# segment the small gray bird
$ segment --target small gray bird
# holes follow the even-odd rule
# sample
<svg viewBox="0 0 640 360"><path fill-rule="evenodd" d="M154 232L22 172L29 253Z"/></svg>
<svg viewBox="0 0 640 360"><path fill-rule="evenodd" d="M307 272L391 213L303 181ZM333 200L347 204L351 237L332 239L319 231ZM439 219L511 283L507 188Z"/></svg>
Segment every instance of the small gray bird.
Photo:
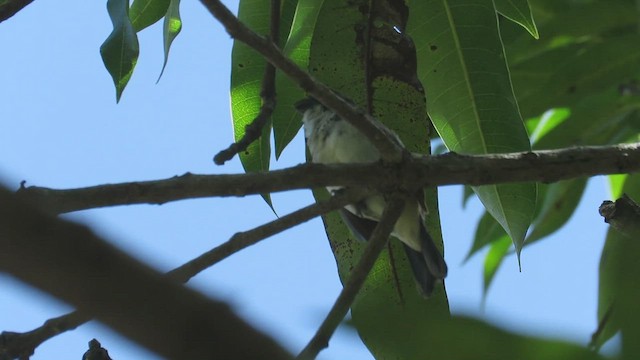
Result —
<svg viewBox="0 0 640 360"><path fill-rule="evenodd" d="M303 123L306 140L313 162L326 164L345 163L371 163L380 160L380 154L376 147L357 129L313 98L307 98L295 103L296 109L303 114ZM405 207L391 233L403 242L416 281L423 296L430 297L436 284L447 276L447 266L442 255L436 247L423 222L425 211L421 201L406 201ZM343 220L358 239L364 241L368 240L379 220L386 205L385 198L381 194L369 197L355 204L348 205L340 211ZM327 187L330 192L340 191L341 187ZM400 144L402 144L396 134L392 134Z"/></svg>

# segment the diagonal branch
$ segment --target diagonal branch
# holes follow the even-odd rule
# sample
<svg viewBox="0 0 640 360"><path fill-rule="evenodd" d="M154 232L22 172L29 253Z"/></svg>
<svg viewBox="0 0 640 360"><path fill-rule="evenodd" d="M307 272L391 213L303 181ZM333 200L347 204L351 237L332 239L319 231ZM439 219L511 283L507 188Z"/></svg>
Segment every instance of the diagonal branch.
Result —
<svg viewBox="0 0 640 360"><path fill-rule="evenodd" d="M95 315L97 319L122 334L164 357L172 359L291 359L291 355L273 340L251 327L233 313L225 303L215 301L167 279L160 274L113 247L86 228L51 216L25 203L3 188L0 188L0 270L41 289L75 306L81 311Z"/></svg>
<svg viewBox="0 0 640 360"><path fill-rule="evenodd" d="M298 189L330 186L365 187L384 191L402 186L413 188L458 184L481 185L502 183L539 181L547 183L572 178L605 174L631 173L640 171L640 143L598 147L578 147L555 150L474 156L451 153L435 156L416 157L400 164L390 165L380 163L337 165L305 164L282 170L260 173L225 175L195 175L188 173L182 176L164 180L103 185L77 189L59 190L37 187L22 187L18 193L55 213L61 213L108 206L139 204L158 204L185 199L220 196L240 196Z"/></svg>
<svg viewBox="0 0 640 360"><path fill-rule="evenodd" d="M262 83L262 87L260 95L263 103L257 116L250 124L246 126L244 136L238 141L232 144L226 149L221 151L214 156L214 163L218 165L223 165L226 161L230 160L237 154L247 149L247 147L261 136L265 127L275 108L276 104L276 91L275 80L276 70L272 63L266 63ZM269 39L275 44L279 44L280 22L280 0L271 0L270 17L270 32Z"/></svg>
<svg viewBox="0 0 640 360"><path fill-rule="evenodd" d="M392 162L401 160L405 153L403 148L389 135L389 130L375 119L358 108L337 96L325 85L316 80L304 70L299 67L292 61L286 57L274 43L254 32L242 23L218 0L200 0L219 22L224 26L226 30L233 38L246 44L261 54L271 63L294 81L304 90L326 106L332 109L339 115L351 123L370 139L383 156L383 160Z"/></svg>
<svg viewBox="0 0 640 360"><path fill-rule="evenodd" d="M310 205L273 221L244 232L237 233L228 241L167 273L169 278L177 282L186 282L203 270L231 255L268 237L328 212L341 208L350 203L356 202L367 196L368 192L360 189L352 189L333 196L329 200ZM67 314L47 320L42 326L24 333L4 332L0 335L0 355L6 354L12 358L16 358L24 355L29 356L40 344L61 333L72 330L93 318L82 311L74 311Z"/></svg>
<svg viewBox="0 0 640 360"><path fill-rule="evenodd" d="M386 245L390 234L404 206L404 201L395 195L390 200L387 205L379 222L369 240L361 259L351 273L341 292L329 313L319 328L314 336L298 356L297 359L306 360L315 358L321 350L327 347L330 338L346 315L350 307L376 261L379 255Z"/></svg>

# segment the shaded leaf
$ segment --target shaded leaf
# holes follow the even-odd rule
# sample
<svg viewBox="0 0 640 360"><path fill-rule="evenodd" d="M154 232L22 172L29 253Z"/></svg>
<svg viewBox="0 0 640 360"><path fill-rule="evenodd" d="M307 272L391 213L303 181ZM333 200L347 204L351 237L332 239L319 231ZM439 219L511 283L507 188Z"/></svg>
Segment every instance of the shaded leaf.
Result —
<svg viewBox="0 0 640 360"><path fill-rule="evenodd" d="M182 29L182 22L179 10L180 4L180 0L170 0L170 4L166 12L164 20L163 31L164 59L162 69L157 81L159 81L166 67L171 45Z"/></svg>
<svg viewBox="0 0 640 360"><path fill-rule="evenodd" d="M485 258L483 274L483 298L486 298L489 288L504 258L508 253L512 245L512 243L508 236L503 236L503 237L492 243Z"/></svg>
<svg viewBox="0 0 640 360"><path fill-rule="evenodd" d="M452 2L437 0L409 0L410 13L408 31L416 43L419 78L427 89L429 114L440 136L451 151L475 154L497 153L530 150L529 141L513 92L498 30L495 11L492 0L468 0ZM477 187L473 188L488 211L501 225L510 236L519 255L535 209L536 184L506 184Z"/></svg>
<svg viewBox="0 0 640 360"><path fill-rule="evenodd" d="M422 346L422 339L414 336L399 337L391 334L413 333L413 329L424 331L438 316L447 317L449 313L444 287L437 288L431 298L426 300L419 295L402 244L392 237L387 250L381 254L351 309L353 322L360 336L376 359L423 359L429 351ZM364 2L345 2L341 0L325 0L318 15L310 51L309 69L313 75L333 89L363 106L366 101L365 74L363 62L364 52L363 30L367 21L366 14L362 12ZM386 74L378 74L372 78L371 89L373 115L397 133L410 151L424 153L429 151L428 121L426 117L424 93L419 88ZM340 277L344 281L362 254L363 246L354 239L336 213L322 217L337 263ZM426 193L426 201L430 211L427 221L429 232L438 244L442 244L439 221L436 189L428 189ZM327 191L314 192L317 199ZM391 29L395 36L402 36Z"/></svg>
<svg viewBox="0 0 640 360"><path fill-rule="evenodd" d="M537 39L540 37L527 0L494 0L495 7L498 12L510 20L520 25L530 33L533 38Z"/></svg>
<svg viewBox="0 0 640 360"><path fill-rule="evenodd" d="M101 57L105 65L113 80L116 90L116 98L119 102L123 91L127 84L132 74L136 64L139 53L139 46L136 33L130 21L128 14L129 7L128 0L108 0L107 5L108 12L113 25L113 29L111 33L100 48Z"/></svg>
<svg viewBox="0 0 640 360"><path fill-rule="evenodd" d="M545 194L542 198L540 212L536 217L533 224L533 229L527 237L526 242L527 245L546 236L551 234L561 228L570 218L573 214L579 203L586 187L587 182L587 178L578 178L574 179L566 180L550 184L542 184L539 186L547 188L540 192Z"/></svg>
<svg viewBox="0 0 640 360"><path fill-rule="evenodd" d="M486 210L478 223L476 230L473 243L464 261L468 261L474 254L486 246L496 242L508 236L504 230L500 225Z"/></svg>
<svg viewBox="0 0 640 360"><path fill-rule="evenodd" d="M171 0L134 0L130 8L129 15L132 24L137 33L138 32L160 20L167 13Z"/></svg>

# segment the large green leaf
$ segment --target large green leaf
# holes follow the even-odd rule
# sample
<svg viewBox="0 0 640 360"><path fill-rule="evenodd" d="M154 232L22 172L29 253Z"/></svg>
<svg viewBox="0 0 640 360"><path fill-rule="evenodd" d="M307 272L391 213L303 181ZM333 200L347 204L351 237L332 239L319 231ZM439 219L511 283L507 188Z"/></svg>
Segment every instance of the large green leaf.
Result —
<svg viewBox="0 0 640 360"><path fill-rule="evenodd" d="M527 0L494 0L495 7L498 12L507 18L525 28L536 40L540 37Z"/></svg>
<svg viewBox="0 0 640 360"><path fill-rule="evenodd" d="M134 29L138 32L160 20L167 13L171 0L134 0L131 6L129 16Z"/></svg>
<svg viewBox="0 0 640 360"><path fill-rule="evenodd" d="M620 273L622 269L629 274L636 277L629 278L636 288L640 288L640 253L637 249L630 260L626 257L633 248L638 249L639 239L630 238L611 228L608 231L606 241L601 256L599 272L598 317L598 322L603 325L601 330L592 340L592 345L598 348L618 332L626 318L635 314L624 310L624 305L620 304L625 296L632 295L625 288L625 284L621 284ZM640 200L640 174L626 175L622 192L626 194L636 201ZM633 313L637 313L638 309L634 308ZM640 325L636 322L636 327ZM637 305L637 296L635 300Z"/></svg>
<svg viewBox="0 0 640 360"><path fill-rule="evenodd" d="M279 70L276 76L276 85L278 96L278 103L273 115L273 124L276 158L278 158L284 149L297 134L301 126L300 116L294 108L293 104L305 96L301 89ZM312 37L319 11L324 0L299 0L297 6L291 27L291 31L286 40L283 52L299 66L306 69L308 65Z"/></svg>
<svg viewBox="0 0 640 360"><path fill-rule="evenodd" d="M381 254L351 309L353 322L364 342L377 359L418 359L428 357L429 349L422 346L421 337L400 335L426 331L427 327L438 317L447 316L449 312L445 292L439 287L428 301L419 295L402 244L395 239L391 239L388 249ZM312 74L332 88L362 106L366 103L366 93L364 60L365 56L364 35L367 22L366 0L345 3L341 0L325 0L318 15L311 45L309 68ZM400 80L380 70L371 79L371 92L373 115L397 133L410 151L425 153L429 151L428 121L426 117L424 95L420 87ZM343 282L360 258L364 245L356 242L337 214L330 214L322 218L337 262L339 274ZM427 204L430 210L427 223L430 234L441 244L436 188L426 191ZM390 41L400 39L401 35L389 27ZM372 56L374 64L380 54L374 51ZM315 193L317 198L327 193L323 190ZM377 31L384 31L385 24Z"/></svg>
<svg viewBox="0 0 640 360"><path fill-rule="evenodd" d="M508 236L504 230L486 210L478 223L476 230L473 243L465 259L465 261L469 260L474 254L486 246L504 238L508 238Z"/></svg>
<svg viewBox="0 0 640 360"><path fill-rule="evenodd" d="M450 150L464 153L481 154L531 150L528 138L513 92L499 34L494 6L492 0L462 0L458 1L436 0L413 0L408 2L410 10L408 31L416 43L418 59L418 73L421 81L426 86L429 114L438 132ZM519 254L535 210L536 184L507 184L475 187L476 192L487 210L501 225L510 236Z"/></svg>
<svg viewBox="0 0 640 360"><path fill-rule="evenodd" d="M420 346L430 349L429 356L417 357L412 359L445 359L468 360L594 360L602 360L606 358L577 345L564 342L517 335L477 320L458 316L447 319L443 319L427 331L396 334L389 332L389 336L401 341L401 337L415 337L423 339Z"/></svg>
<svg viewBox="0 0 640 360"><path fill-rule="evenodd" d="M107 5L108 12L113 25L113 30L100 48L100 53L106 68L112 77L116 90L116 100L119 101L123 91L127 84L134 70L139 54L139 46L137 36L135 31L128 16L129 6L128 0L108 0Z"/></svg>
<svg viewBox="0 0 640 360"><path fill-rule="evenodd" d="M182 29L182 22L179 10L180 4L180 0L171 0L165 15L163 27L163 36L164 58L162 69L157 81L159 81L166 67L171 45Z"/></svg>
<svg viewBox="0 0 640 360"><path fill-rule="evenodd" d="M266 62L261 55L243 43L235 40L232 51L231 86L231 112L233 121L234 137L235 141L239 140L245 135L247 125L251 124L258 114L262 104L260 94L262 86L262 81ZM238 154L244 169L248 172L265 171L269 170L270 162L270 140L271 126L269 122L263 129L261 137L248 146L246 150ZM239 5L238 18L246 25L257 33L267 35L270 28L270 2L262 0L242 0ZM265 200L271 207L270 194L264 194Z"/></svg>

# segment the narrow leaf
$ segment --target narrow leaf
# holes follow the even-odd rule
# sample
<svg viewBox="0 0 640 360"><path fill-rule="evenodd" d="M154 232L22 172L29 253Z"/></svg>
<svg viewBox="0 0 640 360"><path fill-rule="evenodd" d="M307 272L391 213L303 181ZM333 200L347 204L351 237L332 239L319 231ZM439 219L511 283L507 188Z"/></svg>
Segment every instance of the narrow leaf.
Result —
<svg viewBox="0 0 640 360"><path fill-rule="evenodd" d="M179 10L180 0L171 0L165 15L163 27L164 60L161 72L157 81L159 81L163 74L167 64L171 45L182 29L182 22Z"/></svg>
<svg viewBox="0 0 640 360"><path fill-rule="evenodd" d="M276 76L276 86L278 94L278 103L273 115L273 124L276 159L280 156L283 150L296 135L301 127L300 115L295 110L293 104L305 96L302 90L279 70ZM308 67L312 37L319 11L324 1L320 0L299 0L297 6L291 27L291 31L287 37L283 52L299 66L303 68Z"/></svg>
<svg viewBox="0 0 640 360"><path fill-rule="evenodd" d="M486 298L489 288L504 258L507 254L512 244L510 240L506 235L504 237L493 243L491 245L485 259L483 275L483 298Z"/></svg>
<svg viewBox="0 0 640 360"><path fill-rule="evenodd" d="M478 223L473 243L464 261L468 261L473 255L486 246L494 243L508 236L504 230L500 225L486 210Z"/></svg>
<svg viewBox="0 0 640 360"><path fill-rule="evenodd" d="M510 20L520 25L528 31L534 39L538 39L539 37L538 30L534 21L529 4L527 0L494 0L495 7L498 12Z"/></svg>
<svg viewBox="0 0 640 360"><path fill-rule="evenodd" d="M545 194L542 199L541 210L534 220L533 229L527 237L526 242L527 245L542 238L551 234L559 229L568 222L579 204L587 184L587 178L577 178L540 186L547 187L543 192L542 188L540 192Z"/></svg>
<svg viewBox="0 0 640 360"><path fill-rule="evenodd" d="M134 0L130 9L129 16L134 29L138 32L160 20L165 15L170 4L171 0Z"/></svg>
<svg viewBox="0 0 640 360"><path fill-rule="evenodd" d="M129 7L128 0L108 0L107 7L113 26L112 32L101 46L100 51L105 66L112 78L116 89L116 98L119 102L123 91L127 84L132 74L136 64L139 53L139 46L136 33L130 21L128 14Z"/></svg>
<svg viewBox="0 0 640 360"><path fill-rule="evenodd" d="M529 140L514 96L497 25L495 9L492 0L463 0L452 2L441 0L410 0L409 4L410 12L408 30L416 44L418 59L418 73L420 79L427 89L429 114L440 136L451 151L475 154L497 153L530 150ZM529 225L535 210L536 184L506 184L473 188L488 211L501 225L510 236L519 255Z"/></svg>

